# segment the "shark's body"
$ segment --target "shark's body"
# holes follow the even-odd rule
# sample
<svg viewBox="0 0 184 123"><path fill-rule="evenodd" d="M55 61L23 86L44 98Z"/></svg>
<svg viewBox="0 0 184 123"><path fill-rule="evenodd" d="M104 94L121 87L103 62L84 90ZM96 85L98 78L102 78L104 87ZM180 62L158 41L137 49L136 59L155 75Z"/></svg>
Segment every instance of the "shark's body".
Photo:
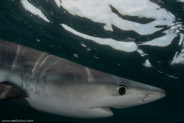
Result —
<svg viewBox="0 0 184 123"><path fill-rule="evenodd" d="M10 99L12 98L21 97L25 99L32 107L38 110L65 116L84 118L91 118L106 117L114 115L108 107L117 108L124 108L138 105L154 101L161 98L165 95L164 91L158 88L151 86L132 81L109 74L104 73L69 61L62 58L58 57L39 51L17 44L11 43L6 41L0 40L0 100Z"/></svg>

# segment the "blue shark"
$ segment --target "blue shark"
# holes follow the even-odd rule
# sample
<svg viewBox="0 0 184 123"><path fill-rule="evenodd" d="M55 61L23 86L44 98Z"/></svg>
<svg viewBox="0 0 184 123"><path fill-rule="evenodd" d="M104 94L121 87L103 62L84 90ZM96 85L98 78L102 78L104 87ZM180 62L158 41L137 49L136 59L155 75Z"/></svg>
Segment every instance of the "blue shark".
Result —
<svg viewBox="0 0 184 123"><path fill-rule="evenodd" d="M121 109L134 106L145 104L163 98L165 95L165 91L159 88L137 82L113 75L96 70L73 62L50 54L17 44L4 40L0 40L0 100L21 99L26 100L31 107L37 110L63 116L78 118L96 118L109 117L113 115L111 108Z"/></svg>

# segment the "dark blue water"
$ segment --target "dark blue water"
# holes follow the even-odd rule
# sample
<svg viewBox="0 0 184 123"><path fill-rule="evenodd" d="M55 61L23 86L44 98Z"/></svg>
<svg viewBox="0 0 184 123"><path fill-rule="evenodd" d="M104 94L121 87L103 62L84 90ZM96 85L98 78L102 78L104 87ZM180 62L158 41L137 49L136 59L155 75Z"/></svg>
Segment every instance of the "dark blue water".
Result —
<svg viewBox="0 0 184 123"><path fill-rule="evenodd" d="M163 89L167 92L167 96L163 99L152 103L136 107L118 110L114 109L113 108L114 116L109 118L95 119L91 119L89 120L68 118L51 114L43 113L38 111L26 113L21 112L20 105L13 101L8 101L0 102L0 119L29 119L34 120L34 122L89 122L143 122L180 122L184 121L184 100L183 96L184 82L184 41L182 37L184 34L183 30L184 10L184 3L173 0L163 1L152 0L153 4L160 7L159 9L154 9L150 11L147 9L140 11L139 16L142 15L142 18L135 14L135 15L122 14L118 7L114 5L108 5L113 14L114 13L123 20L127 20L127 23L116 23L112 24L114 18L108 18L104 20L110 19L111 25L113 32L109 26L106 30L103 26L107 26L105 22L100 20L96 20L92 17L102 17L106 14L109 16L106 12L94 7L93 12L89 7L89 15L84 14L80 16L82 12L77 13L73 13L65 5L63 0L62 5L64 6L58 7L54 0L29 0L28 2L40 10L44 16L37 15L33 12L25 9L21 0L4 0L0 0L0 38L14 42L53 54L70 60L99 70L133 80L152 85ZM137 45L138 49L132 52L128 52L122 49L118 50L110 44L115 41L133 42ZM92 36L93 38L97 37L103 39L113 39L113 41L106 45L102 45L97 42L92 41ZM142 24L141 26L124 30L120 28L123 25L132 25L128 22ZM80 33L76 33L66 29L61 24L65 25ZM161 29L148 34L149 30L156 27L156 26ZM155 40L157 41L156 43L147 45L144 43ZM124 10L134 10L138 5L135 4L132 8L127 8ZM94 14L96 9L99 15L89 16ZM107 5L103 1L99 5L105 6ZM151 25L152 22L158 22L158 25ZM173 61L176 56L179 60L179 62ZM165 36L165 41L160 39ZM153 13L157 10L158 10L158 13ZM147 60L149 64L145 65ZM122 6L122 8L127 6L120 5ZM88 13L87 8L85 13ZM142 51L142 54L137 50ZM71 4L70 6L76 6ZM140 9L143 7L137 7ZM144 28L148 26L150 28ZM24 2L27 0L22 0ZM141 33L141 28L143 32ZM84 37L88 35L85 39Z"/></svg>

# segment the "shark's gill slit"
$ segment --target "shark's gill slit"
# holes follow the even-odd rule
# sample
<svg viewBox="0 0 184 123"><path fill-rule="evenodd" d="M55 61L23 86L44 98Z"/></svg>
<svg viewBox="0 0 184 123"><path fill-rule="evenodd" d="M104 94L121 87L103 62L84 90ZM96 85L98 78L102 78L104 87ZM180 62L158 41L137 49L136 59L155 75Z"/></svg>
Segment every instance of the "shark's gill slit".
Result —
<svg viewBox="0 0 184 123"><path fill-rule="evenodd" d="M37 86L40 86L38 85L40 80L40 76L38 74L38 77L36 81L35 90L35 92L36 94Z"/></svg>
<svg viewBox="0 0 184 123"><path fill-rule="evenodd" d="M47 79L47 75L44 75L43 78L43 84L42 89L42 93L44 93L45 86Z"/></svg>

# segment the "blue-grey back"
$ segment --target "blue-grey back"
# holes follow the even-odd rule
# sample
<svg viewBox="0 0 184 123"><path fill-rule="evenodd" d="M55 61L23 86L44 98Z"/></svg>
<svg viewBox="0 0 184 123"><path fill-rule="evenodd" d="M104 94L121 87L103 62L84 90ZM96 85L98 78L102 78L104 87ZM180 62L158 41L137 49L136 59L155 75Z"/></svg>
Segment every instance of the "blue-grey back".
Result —
<svg viewBox="0 0 184 123"><path fill-rule="evenodd" d="M47 76L55 78L56 80L74 82L98 82L96 81L105 82L114 82L114 79L118 83L120 82L119 77L115 77L115 76L98 71L81 65L75 63L70 61L50 54L43 52L30 48L17 44L2 40L0 40L0 64L1 68L7 69L13 71L20 71L25 73L29 73L35 76L47 75Z"/></svg>

